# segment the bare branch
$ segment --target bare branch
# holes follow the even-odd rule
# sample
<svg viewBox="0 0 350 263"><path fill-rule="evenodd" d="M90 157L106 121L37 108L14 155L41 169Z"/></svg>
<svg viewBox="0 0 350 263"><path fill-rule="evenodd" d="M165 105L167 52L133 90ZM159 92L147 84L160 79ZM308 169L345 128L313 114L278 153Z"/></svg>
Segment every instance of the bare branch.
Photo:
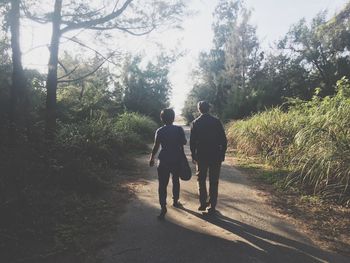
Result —
<svg viewBox="0 0 350 263"><path fill-rule="evenodd" d="M120 9L113 11L109 14L100 18L94 19L87 21L76 23L69 23L65 28L61 29L61 34L63 34L69 31L78 29L83 28L88 28L103 24L121 15L127 8L133 0L126 0Z"/></svg>
<svg viewBox="0 0 350 263"><path fill-rule="evenodd" d="M78 16L85 17L90 17L96 15L102 10L106 7L102 7L102 8L96 10L81 14ZM74 14L70 14L62 15L62 17L74 17L77 15L73 13ZM62 23L65 24L70 22L67 21L63 21L62 19Z"/></svg>
<svg viewBox="0 0 350 263"><path fill-rule="evenodd" d="M47 47L48 49L49 45L47 44L41 44L43 45L39 45L31 48L27 50L22 53L24 56L36 49L44 47Z"/></svg>
<svg viewBox="0 0 350 263"><path fill-rule="evenodd" d="M118 65L109 59L112 56L116 53L116 51L112 52L112 55L110 57L106 58L103 54L96 50L79 41L76 37L69 38L65 37L62 37L65 39L69 41L71 41L77 44L90 50L94 52L101 57L106 60L110 63L116 66L118 66Z"/></svg>
<svg viewBox="0 0 350 263"><path fill-rule="evenodd" d="M117 8L117 6L119 2L119 0L117 0L113 9L113 11L114 13Z"/></svg>
<svg viewBox="0 0 350 263"><path fill-rule="evenodd" d="M140 36L148 34L154 30L157 27L153 26L149 29L147 31L141 32L136 32L132 31L132 29L116 26L113 26L109 27L90 27L90 29L97 30L111 30L115 29L120 30L132 35L136 36Z"/></svg>
<svg viewBox="0 0 350 263"><path fill-rule="evenodd" d="M67 74L68 70L67 69L63 64L62 62L58 61L58 64L62 67L66 74Z"/></svg>
<svg viewBox="0 0 350 263"><path fill-rule="evenodd" d="M77 82L82 80L92 75L100 69L107 60L108 59L112 56L112 55L110 56L102 62L92 71L80 77L75 79L59 80L58 79L58 83L66 83Z"/></svg>
<svg viewBox="0 0 350 263"><path fill-rule="evenodd" d="M30 12L24 2L25 1L21 1L21 5L23 12L24 10L24 15L29 19L35 22L42 24L46 24L51 23L51 20L50 19L42 18L35 16L31 13Z"/></svg>
<svg viewBox="0 0 350 263"><path fill-rule="evenodd" d="M63 68L66 74L62 76L57 78L59 80L69 76L72 74L78 69L79 65L75 66L74 69L69 72L68 72L66 68L64 68L62 64L59 62L59 63Z"/></svg>

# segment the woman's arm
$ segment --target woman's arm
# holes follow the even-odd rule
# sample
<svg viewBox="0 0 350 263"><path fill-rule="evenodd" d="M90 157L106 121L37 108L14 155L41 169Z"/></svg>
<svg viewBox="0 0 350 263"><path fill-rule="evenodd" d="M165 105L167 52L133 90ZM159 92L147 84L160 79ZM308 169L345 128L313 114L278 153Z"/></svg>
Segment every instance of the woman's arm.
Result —
<svg viewBox="0 0 350 263"><path fill-rule="evenodd" d="M154 165L154 158L158 151L160 146L160 142L157 140L155 140L152 150L149 162L150 167L153 167Z"/></svg>

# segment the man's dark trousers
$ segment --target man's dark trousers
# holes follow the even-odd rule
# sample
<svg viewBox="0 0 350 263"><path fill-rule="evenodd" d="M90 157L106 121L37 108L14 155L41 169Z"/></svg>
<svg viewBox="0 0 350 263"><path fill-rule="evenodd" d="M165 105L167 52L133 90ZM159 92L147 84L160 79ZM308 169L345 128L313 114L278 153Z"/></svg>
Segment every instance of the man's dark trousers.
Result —
<svg viewBox="0 0 350 263"><path fill-rule="evenodd" d="M208 195L207 191L206 184L207 175L209 175L209 201L210 205L214 210L217 204L218 190L219 176L220 174L221 162L217 162L211 163L203 161L198 161L197 164L197 173L198 179L197 177L199 189L200 203L201 206L206 206L207 202Z"/></svg>
<svg viewBox="0 0 350 263"><path fill-rule="evenodd" d="M217 203L218 189L218 184L221 165L225 158L225 154L227 146L227 140L223 126L219 120L207 113L205 113L193 121L192 124L190 138L190 147L193 160L197 162L197 171L199 187L200 202L201 206L198 210L203 210L203 208L207 206L207 197L206 182L207 174L209 171L209 194L211 207L214 211Z"/></svg>

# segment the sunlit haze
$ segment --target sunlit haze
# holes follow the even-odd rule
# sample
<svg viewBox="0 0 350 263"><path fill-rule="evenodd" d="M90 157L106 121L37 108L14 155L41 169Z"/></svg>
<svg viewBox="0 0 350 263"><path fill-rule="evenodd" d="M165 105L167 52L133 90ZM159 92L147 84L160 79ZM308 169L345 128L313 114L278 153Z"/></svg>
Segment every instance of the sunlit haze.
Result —
<svg viewBox="0 0 350 263"><path fill-rule="evenodd" d="M165 51L174 51L179 52L184 51L184 55L172 66L170 78L173 86L171 102L177 113L180 113L188 92L192 86L191 73L196 66L199 52L211 49L213 34L211 28L213 11L219 0L192 0L189 4L190 9L193 11L194 15L185 19L183 23L183 30L171 30L158 32L154 32L147 36L141 37L133 37L122 34L113 35L113 38L108 41L108 45L102 49L119 49L125 52L141 53L150 58L155 55L159 49L159 44L163 47ZM304 17L309 21L319 12L325 9L329 10L329 17L339 10L349 1L345 0L246 0L245 2L247 7L253 9L251 23L257 26L257 32L262 44L263 48L267 48L286 33L291 25ZM23 59L24 65L28 68L35 68L45 73L48 58L48 51L47 47L50 37L51 28L48 26L41 26L27 22L22 24L22 47L24 55ZM66 49L82 52L80 47L75 47L70 44L62 45L61 52ZM84 54L89 55L89 52L84 50ZM88 32L81 33L87 35Z"/></svg>

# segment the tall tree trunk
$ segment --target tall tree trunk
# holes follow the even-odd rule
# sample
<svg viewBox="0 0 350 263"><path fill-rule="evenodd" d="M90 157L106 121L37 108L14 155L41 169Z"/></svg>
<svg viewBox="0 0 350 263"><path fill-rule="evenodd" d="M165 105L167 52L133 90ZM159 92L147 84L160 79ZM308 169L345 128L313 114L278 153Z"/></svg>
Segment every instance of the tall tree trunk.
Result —
<svg viewBox="0 0 350 263"><path fill-rule="evenodd" d="M56 130L56 110L57 76L58 59L59 49L59 43L61 35L60 27L61 25L61 20L62 0L56 0L54 10L52 21L52 34L50 48L50 56L49 60L47 82L46 87L47 91L46 106L46 135L48 140L51 141L54 139Z"/></svg>
<svg viewBox="0 0 350 263"><path fill-rule="evenodd" d="M10 134L10 143L14 145L17 138L17 129L25 129L25 116L26 114L25 103L27 99L26 96L26 81L24 72L22 64L20 44L20 0L11 0L10 20L9 18L10 26L11 37L12 59L13 66L12 75L12 84L10 96L10 110L9 114L10 128L9 130Z"/></svg>

